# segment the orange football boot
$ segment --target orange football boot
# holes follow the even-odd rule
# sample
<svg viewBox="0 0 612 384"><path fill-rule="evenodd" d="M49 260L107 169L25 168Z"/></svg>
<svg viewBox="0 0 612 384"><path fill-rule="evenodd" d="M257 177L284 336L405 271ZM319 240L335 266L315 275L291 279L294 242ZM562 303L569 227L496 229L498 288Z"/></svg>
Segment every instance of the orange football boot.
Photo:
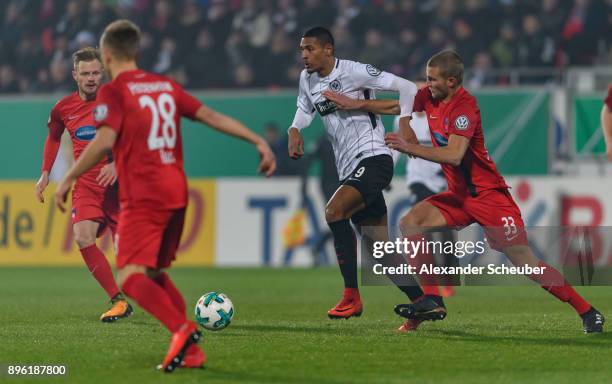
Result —
<svg viewBox="0 0 612 384"><path fill-rule="evenodd" d="M119 319L129 317L133 312L133 308L125 299L121 298L122 299L111 300L112 307L106 312L101 315L100 320L103 322L109 323L117 321Z"/></svg>
<svg viewBox="0 0 612 384"><path fill-rule="evenodd" d="M184 358L186 352L190 346L198 343L201 337L201 333L197 328L196 324L190 321L188 321L180 327L180 328L177 332L173 333L169 349L160 367L167 373L170 373L180 366Z"/></svg>

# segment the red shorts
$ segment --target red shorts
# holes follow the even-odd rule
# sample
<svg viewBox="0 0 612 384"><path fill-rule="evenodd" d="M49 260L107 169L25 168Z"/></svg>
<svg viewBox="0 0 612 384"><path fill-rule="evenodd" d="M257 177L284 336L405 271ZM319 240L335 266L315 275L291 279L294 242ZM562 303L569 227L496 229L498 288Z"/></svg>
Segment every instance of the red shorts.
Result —
<svg viewBox="0 0 612 384"><path fill-rule="evenodd" d="M476 197L469 195L463 195L448 191L431 196L425 200L439 209L450 227L463 228L475 222L479 224L484 228L487 239L491 248L500 251L511 245L528 245L528 242L520 210L507 190L494 189L480 192Z"/></svg>
<svg viewBox="0 0 612 384"><path fill-rule="evenodd" d="M72 223L75 224L81 221L87 220L94 221L100 224L97 234L97 238L101 236L108 227L114 237L117 227L117 223L119 212L118 185L117 183L107 188L102 194L98 191L81 184L77 181L73 195L72 202Z"/></svg>
<svg viewBox="0 0 612 384"><path fill-rule="evenodd" d="M126 208L121 210L119 217L118 233L116 238L117 254L117 269L129 264L141 265L154 269L168 268L176 257L176 253L180 242L185 216L185 208L162 210L154 210L147 208Z"/></svg>

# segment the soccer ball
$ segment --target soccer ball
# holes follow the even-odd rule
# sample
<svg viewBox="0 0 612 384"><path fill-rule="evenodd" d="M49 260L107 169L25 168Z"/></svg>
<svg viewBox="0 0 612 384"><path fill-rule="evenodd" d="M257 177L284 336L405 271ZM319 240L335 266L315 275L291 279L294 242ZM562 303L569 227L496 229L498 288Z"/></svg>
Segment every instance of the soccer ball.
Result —
<svg viewBox="0 0 612 384"><path fill-rule="evenodd" d="M226 294L215 292L209 292L202 296L197 302L195 308L195 319L200 325L206 329L215 331L223 329L229 325L235 313L232 302Z"/></svg>

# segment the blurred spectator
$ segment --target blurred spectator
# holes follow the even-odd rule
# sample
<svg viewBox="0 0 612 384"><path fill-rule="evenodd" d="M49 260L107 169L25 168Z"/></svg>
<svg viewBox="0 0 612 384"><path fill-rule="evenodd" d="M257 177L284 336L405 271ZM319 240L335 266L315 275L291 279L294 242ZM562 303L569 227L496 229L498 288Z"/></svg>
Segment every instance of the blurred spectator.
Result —
<svg viewBox="0 0 612 384"><path fill-rule="evenodd" d="M83 8L82 3L77 0L70 0L66 3L65 12L61 16L55 27L55 32L57 35L61 35L73 37L77 35L85 26L85 18L83 14Z"/></svg>
<svg viewBox="0 0 612 384"><path fill-rule="evenodd" d="M331 29L335 37L336 55L343 58L361 60L407 77L421 74L426 60L438 51L452 47L457 49L474 75L486 67L491 71L519 66L549 71L571 65L609 65L612 59L612 0L545 0L538 2L514 0L258 0L7 0L0 2L0 64L4 74L2 92L44 92L65 90L70 83L71 54L77 48L97 44L103 28L115 18L130 18L142 28L142 41L139 65L145 69L169 74L192 88L295 86L303 66L297 50L301 34L308 26L321 25ZM547 81L551 77L539 77L535 81ZM484 84L492 81L487 75ZM483 81L479 74L477 82Z"/></svg>
<svg viewBox="0 0 612 384"><path fill-rule="evenodd" d="M332 27L335 19L336 19L337 10L328 2L320 0L304 0L304 5L298 13L298 23L300 31L304 31L309 28L318 25L328 28L328 29Z"/></svg>
<svg viewBox="0 0 612 384"><path fill-rule="evenodd" d="M239 88L252 87L254 84L254 75L253 70L250 65L246 64L240 64L234 69L233 76L233 85Z"/></svg>
<svg viewBox="0 0 612 384"><path fill-rule="evenodd" d="M0 68L0 93L15 93L19 92L19 87L16 75L12 67L8 65L2 65Z"/></svg>
<svg viewBox="0 0 612 384"><path fill-rule="evenodd" d="M161 74L165 74L176 67L176 63L177 59L176 55L177 53L177 48L175 40L169 37L167 37L162 40L160 48L157 59L153 67L153 71Z"/></svg>
<svg viewBox="0 0 612 384"><path fill-rule="evenodd" d="M281 29L290 36L293 36L297 31L298 26L297 11L294 0L277 0L277 7L272 17L273 23L275 29Z"/></svg>
<svg viewBox="0 0 612 384"><path fill-rule="evenodd" d="M301 174L301 167L303 166L303 162L294 161L289 157L287 147L288 149L288 136L285 134L281 136L277 122L268 122L264 128L264 137L270 146L276 158L277 164L277 169L273 176L292 176Z"/></svg>
<svg viewBox="0 0 612 384"><path fill-rule="evenodd" d="M334 37L335 41L334 48L336 57L343 58L349 59L353 55L356 50L356 44L354 36L351 35L346 25L336 24L331 31ZM296 42L295 46L299 45L299 42Z"/></svg>
<svg viewBox="0 0 612 384"><path fill-rule="evenodd" d="M257 86L291 86L295 83L291 81L287 72L293 61L295 53L293 46L286 35L283 30L278 30L274 33L269 49L269 53L256 56L255 65L259 69L257 77ZM286 70L279 72L276 68L282 68Z"/></svg>
<svg viewBox="0 0 612 384"><path fill-rule="evenodd" d="M233 21L233 28L246 37L250 46L256 48L261 48L269 43L272 30L272 18L269 6L266 1L264 6L258 7L256 0L243 0L240 11L235 14Z"/></svg>
<svg viewBox="0 0 612 384"><path fill-rule="evenodd" d="M594 62L596 57L599 40L605 31L606 15L602 6L597 2L589 0L575 0L562 31L563 46L567 55L568 64L573 65L588 65ZM607 41L611 37L607 35Z"/></svg>
<svg viewBox="0 0 612 384"><path fill-rule="evenodd" d="M466 66L470 67L473 65L476 53L483 49L483 42L480 36L475 35L470 24L465 19L457 19L454 23L454 40L455 50L460 53Z"/></svg>
<svg viewBox="0 0 612 384"><path fill-rule="evenodd" d="M501 25L499 36L492 44L490 51L495 62L500 68L508 68L517 64L517 59L516 34L512 23L505 23Z"/></svg>
<svg viewBox="0 0 612 384"><path fill-rule="evenodd" d="M380 30L373 28L367 30L365 37L365 44L360 53L358 59L360 62L372 64L372 65L383 68L388 66L391 53L391 48ZM350 57L347 59L355 59Z"/></svg>
<svg viewBox="0 0 612 384"><path fill-rule="evenodd" d="M541 32L540 22L536 16L532 14L526 14L523 19L523 29L522 34L519 40L518 49L518 62L519 66L532 67L552 66L554 61L555 48L553 38Z"/></svg>
<svg viewBox="0 0 612 384"><path fill-rule="evenodd" d="M184 61L189 84L196 88L219 88L227 84L227 62L224 51L214 39L214 36L209 29L203 28L198 33L196 39L196 46L187 55Z"/></svg>
<svg viewBox="0 0 612 384"><path fill-rule="evenodd" d="M49 71L52 89L59 92L67 92L73 89L73 81L71 77L71 69L68 65L67 61L63 60L55 60L50 63Z"/></svg>
<svg viewBox="0 0 612 384"><path fill-rule="evenodd" d="M87 26L88 30L95 36L99 36L103 31L106 25L113 20L115 16L113 11L107 6L103 0L91 0L89 3Z"/></svg>
<svg viewBox="0 0 612 384"><path fill-rule="evenodd" d="M428 59L436 53L449 48L446 34L442 28L434 25L429 30L428 35L428 39L421 43L420 43L411 60L410 63L412 67L421 68L423 69Z"/></svg>
<svg viewBox="0 0 612 384"><path fill-rule="evenodd" d="M488 85L493 85L496 81L495 77L491 73L492 65L492 61L491 57L489 53L484 51L476 54L474 61L474 65L472 69L469 73L469 77L466 82L467 86L471 89L476 89Z"/></svg>

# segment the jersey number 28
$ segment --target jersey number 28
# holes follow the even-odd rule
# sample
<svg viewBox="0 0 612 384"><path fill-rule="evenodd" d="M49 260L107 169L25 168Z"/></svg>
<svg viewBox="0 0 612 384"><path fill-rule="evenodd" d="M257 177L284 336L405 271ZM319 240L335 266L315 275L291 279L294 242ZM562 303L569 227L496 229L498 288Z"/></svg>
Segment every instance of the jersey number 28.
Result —
<svg viewBox="0 0 612 384"><path fill-rule="evenodd" d="M157 103L150 95L144 95L139 98L139 103L141 108L149 108L152 114L151 125L147 142L149 150L172 149L175 147L177 138L177 129L175 119L176 105L173 97L167 93L161 93L157 99ZM161 136L160 134L161 127Z"/></svg>

